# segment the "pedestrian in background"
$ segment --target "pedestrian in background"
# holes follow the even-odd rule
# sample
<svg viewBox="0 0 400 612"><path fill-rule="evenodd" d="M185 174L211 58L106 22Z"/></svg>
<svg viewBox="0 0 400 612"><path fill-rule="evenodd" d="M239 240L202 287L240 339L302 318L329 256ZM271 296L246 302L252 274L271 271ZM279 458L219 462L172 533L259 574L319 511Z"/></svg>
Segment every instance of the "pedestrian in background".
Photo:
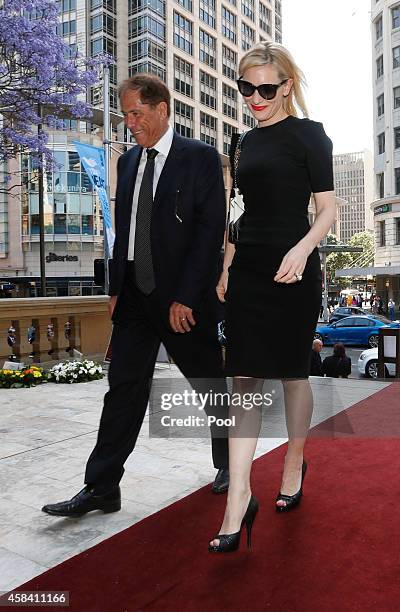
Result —
<svg viewBox="0 0 400 612"><path fill-rule="evenodd" d="M391 298L390 297L388 304L388 311L390 320L393 321L395 317L395 303L393 299Z"/></svg>
<svg viewBox="0 0 400 612"><path fill-rule="evenodd" d="M322 363L322 367L323 375L335 378L347 378L351 372L351 359L346 355L345 346L341 343L336 343L333 348L333 355L326 357Z"/></svg>
<svg viewBox="0 0 400 612"><path fill-rule="evenodd" d="M310 376L323 376L322 362L321 358L320 353L323 347L322 341L318 339L314 339L312 347L311 361L310 370Z"/></svg>

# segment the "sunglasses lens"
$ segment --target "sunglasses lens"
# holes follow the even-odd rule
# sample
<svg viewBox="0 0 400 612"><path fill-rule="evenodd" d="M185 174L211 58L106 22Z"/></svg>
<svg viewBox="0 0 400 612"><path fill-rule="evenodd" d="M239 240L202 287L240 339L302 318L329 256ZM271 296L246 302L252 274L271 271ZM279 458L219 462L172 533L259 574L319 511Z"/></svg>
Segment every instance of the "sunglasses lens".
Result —
<svg viewBox="0 0 400 612"><path fill-rule="evenodd" d="M259 86L258 90L261 96L265 99L270 100L274 98L275 98L277 90L279 86L280 85L264 84L260 86Z"/></svg>
<svg viewBox="0 0 400 612"><path fill-rule="evenodd" d="M238 87L239 91L243 96L247 97L252 96L255 90L255 86L250 83L246 81L239 80L238 83Z"/></svg>

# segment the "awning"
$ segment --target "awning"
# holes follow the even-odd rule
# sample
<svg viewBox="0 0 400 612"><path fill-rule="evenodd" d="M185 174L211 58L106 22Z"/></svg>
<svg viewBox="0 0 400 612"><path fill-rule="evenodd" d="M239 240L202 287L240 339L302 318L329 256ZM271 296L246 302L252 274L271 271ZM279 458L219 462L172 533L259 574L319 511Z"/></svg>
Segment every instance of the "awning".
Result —
<svg viewBox="0 0 400 612"><path fill-rule="evenodd" d="M347 269L340 269L335 271L335 277L355 277L378 276L380 275L385 276L389 276L400 275L400 264L395 266L380 266L358 267L354 267Z"/></svg>

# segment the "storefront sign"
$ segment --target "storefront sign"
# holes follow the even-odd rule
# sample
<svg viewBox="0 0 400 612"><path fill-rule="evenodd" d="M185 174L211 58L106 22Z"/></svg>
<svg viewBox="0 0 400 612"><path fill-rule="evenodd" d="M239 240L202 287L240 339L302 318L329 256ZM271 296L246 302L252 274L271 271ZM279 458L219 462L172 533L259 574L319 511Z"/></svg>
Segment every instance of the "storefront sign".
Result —
<svg viewBox="0 0 400 612"><path fill-rule="evenodd" d="M382 214L384 213L391 212L392 210L392 204L384 204L379 206L374 209L374 215Z"/></svg>
<svg viewBox="0 0 400 612"><path fill-rule="evenodd" d="M50 252L46 257L46 261L47 263L58 262L76 262L79 260L77 255L58 255L54 253Z"/></svg>

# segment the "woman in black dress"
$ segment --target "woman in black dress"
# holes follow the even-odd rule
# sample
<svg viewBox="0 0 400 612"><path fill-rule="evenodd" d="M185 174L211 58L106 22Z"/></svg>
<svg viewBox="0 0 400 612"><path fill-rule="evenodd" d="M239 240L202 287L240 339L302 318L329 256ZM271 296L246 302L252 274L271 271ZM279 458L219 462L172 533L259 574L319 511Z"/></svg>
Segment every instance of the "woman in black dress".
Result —
<svg viewBox="0 0 400 612"><path fill-rule="evenodd" d="M300 501L306 465L303 459L303 450L312 415L313 403L311 388L308 380L312 342L321 302L321 271L317 245L326 236L336 216L332 164L332 144L320 123L297 117L296 106L308 117L302 91L303 76L289 52L280 44L264 42L258 44L244 55L239 66L238 88L258 125L243 136L236 180L243 197L245 207L237 243L228 245L225 253L224 268L217 289L220 300L226 302L227 345L226 350L226 374L233 377L233 393L241 395L259 392L265 379L279 379L283 382L286 420L289 440L280 491L276 501L276 509L280 512L290 510ZM235 550L239 544L241 528L245 525L249 536L258 508L257 500L251 495L250 472L261 421L261 411L254 406L252 410L236 409L236 433L230 434L230 484L224 520L218 535L210 542L209 551L224 552ZM315 193L316 217L311 229L308 220L308 207L311 193Z"/></svg>

